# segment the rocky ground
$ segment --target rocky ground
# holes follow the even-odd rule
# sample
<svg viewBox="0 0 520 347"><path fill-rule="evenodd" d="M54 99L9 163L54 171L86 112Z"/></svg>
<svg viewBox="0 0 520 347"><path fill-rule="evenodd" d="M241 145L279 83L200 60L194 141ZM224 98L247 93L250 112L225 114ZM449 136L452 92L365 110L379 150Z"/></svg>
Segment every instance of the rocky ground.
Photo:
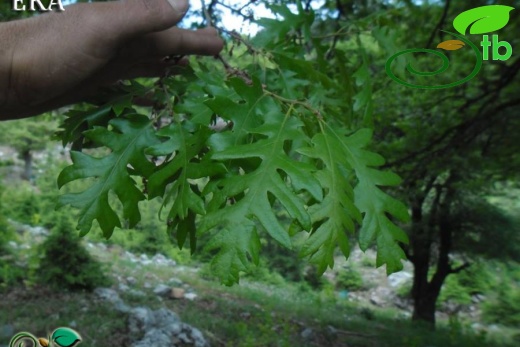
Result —
<svg viewBox="0 0 520 347"><path fill-rule="evenodd" d="M120 296L146 299L152 294L160 301L176 300L180 303L175 307L182 307L192 301L200 300L199 304L204 305L204 296L199 295L196 290L175 276L166 280L158 273L164 271L178 273L191 273L194 277L198 268L178 265L172 260L161 254L150 256L143 254L135 254L116 246L86 241L85 244L92 254L103 262L110 262L111 257L117 257L119 263L126 263L131 270L125 273L118 272L111 274L116 283L110 288L97 288L94 293L97 300L104 302L126 318L127 326L127 338L132 341L131 347L157 346L192 346L203 347L209 344L199 329L182 322L176 313L164 307L156 309L143 305L129 305ZM375 261L375 253L371 251L364 253L354 250L348 263L342 258L337 258L336 269L349 266L350 262L362 265L355 266L362 275L365 286L364 290L337 293L338 297L367 307L396 309L402 319L410 317L412 308L410 300L397 295L398 289L412 280L412 264L405 264L404 270L387 277L384 269L377 269L370 265ZM479 304L486 298L475 297L471 306L462 307L448 303L444 304L438 313L439 319L445 319L456 312L475 321L474 325L475 331L484 328L478 321L480 314ZM48 235L48 231L41 227L33 227L12 222L19 233L27 235L22 239L31 241L25 243L9 242L12 249L27 249L41 242ZM13 327L8 324L0 325L0 336L7 336L13 332ZM301 326L301 337L313 335L313 327ZM334 282L335 272L331 271L324 275ZM156 269L157 273L149 271L150 267ZM73 327L74 322L70 322L69 326ZM245 319L248 312L244 312Z"/></svg>

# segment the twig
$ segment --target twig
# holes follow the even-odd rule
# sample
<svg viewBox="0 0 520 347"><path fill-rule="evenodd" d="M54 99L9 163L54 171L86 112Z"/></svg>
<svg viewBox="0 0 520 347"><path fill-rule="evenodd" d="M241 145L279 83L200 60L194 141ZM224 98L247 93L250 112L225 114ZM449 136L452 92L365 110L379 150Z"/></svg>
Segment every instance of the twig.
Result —
<svg viewBox="0 0 520 347"><path fill-rule="evenodd" d="M446 0L446 2L442 16L440 20L434 30L433 30L431 35L426 45L426 47L430 47L430 46L432 43L436 33L437 33L444 23L446 19L448 11L450 6L451 0Z"/></svg>
<svg viewBox="0 0 520 347"><path fill-rule="evenodd" d="M261 52L244 39L243 39L239 33L235 31L236 30L230 31L228 30L223 28L217 27L217 31L218 30L229 35L234 39L238 41L246 46L249 52L256 54L260 54Z"/></svg>
<svg viewBox="0 0 520 347"><path fill-rule="evenodd" d="M264 89L264 93L282 102L292 105L296 105L301 106L312 112L319 120L323 120L323 115L322 117L321 112L313 107L309 103L297 100L293 100L285 98L279 95Z"/></svg>

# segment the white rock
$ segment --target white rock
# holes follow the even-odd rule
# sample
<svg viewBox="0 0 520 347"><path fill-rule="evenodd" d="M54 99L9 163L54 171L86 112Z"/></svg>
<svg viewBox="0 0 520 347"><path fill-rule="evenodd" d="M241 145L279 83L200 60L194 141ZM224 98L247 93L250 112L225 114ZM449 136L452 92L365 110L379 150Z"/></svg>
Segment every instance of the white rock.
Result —
<svg viewBox="0 0 520 347"><path fill-rule="evenodd" d="M399 287L409 281L413 278L412 274L405 271L399 271L401 272L392 273L392 274L388 276L388 282L391 287L395 288Z"/></svg>
<svg viewBox="0 0 520 347"><path fill-rule="evenodd" d="M183 296L187 299L193 301L197 296L197 294L193 293L187 293Z"/></svg>

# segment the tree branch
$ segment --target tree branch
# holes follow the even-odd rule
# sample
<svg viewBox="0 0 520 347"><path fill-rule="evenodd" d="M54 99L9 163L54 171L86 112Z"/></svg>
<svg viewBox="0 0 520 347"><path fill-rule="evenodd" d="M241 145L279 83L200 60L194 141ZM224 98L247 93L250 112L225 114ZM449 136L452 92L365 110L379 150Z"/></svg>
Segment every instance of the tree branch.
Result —
<svg viewBox="0 0 520 347"><path fill-rule="evenodd" d="M451 269L450 270L450 274L454 274L459 273L472 265L472 263L466 262L464 264L455 268Z"/></svg>
<svg viewBox="0 0 520 347"><path fill-rule="evenodd" d="M446 1L443 13L441 18L437 25L432 32L432 33L425 47L430 47L433 41L435 36L443 25L446 19L448 11L450 6L451 0L446 0Z"/></svg>

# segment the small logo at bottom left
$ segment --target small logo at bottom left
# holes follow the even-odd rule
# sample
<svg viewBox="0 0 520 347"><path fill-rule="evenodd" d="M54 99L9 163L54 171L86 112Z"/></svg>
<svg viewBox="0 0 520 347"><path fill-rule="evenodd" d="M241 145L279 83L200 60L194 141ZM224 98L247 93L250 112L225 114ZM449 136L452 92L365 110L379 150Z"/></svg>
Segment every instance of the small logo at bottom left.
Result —
<svg viewBox="0 0 520 347"><path fill-rule="evenodd" d="M48 338L37 338L30 333L26 332L22 332L18 333L12 338L10 342L9 347L20 347L27 346L24 342L30 341L33 345L28 347L72 347L77 345L82 342L80 334L72 329L65 327L61 327L56 329Z"/></svg>

